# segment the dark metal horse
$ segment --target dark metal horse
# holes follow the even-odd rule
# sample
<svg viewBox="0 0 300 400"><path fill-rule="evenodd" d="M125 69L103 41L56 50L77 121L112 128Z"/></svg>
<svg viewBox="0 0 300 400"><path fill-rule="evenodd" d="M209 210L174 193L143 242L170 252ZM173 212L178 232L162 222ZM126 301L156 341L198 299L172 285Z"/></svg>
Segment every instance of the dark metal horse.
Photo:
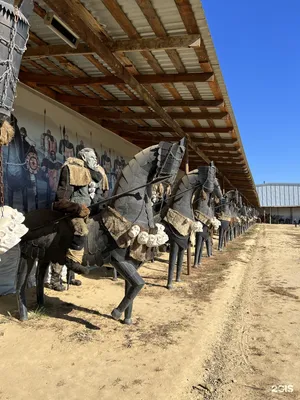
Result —
<svg viewBox="0 0 300 400"><path fill-rule="evenodd" d="M173 143L162 142L158 145L152 146L138 153L123 170L115 187L114 194L120 197L109 204L113 210L126 220L129 226L137 225L143 230L153 234L156 230L151 201L152 188L151 183L154 179L167 177L170 184L175 179L185 152L185 144L183 140L179 143ZM33 267L35 260L38 260L37 277L37 301L39 306L44 306L44 279L47 268L50 262L65 264L65 255L73 234L68 219L64 219L55 224L53 222L62 216L63 214L49 210L38 210L27 214L25 223L30 230L21 243L22 257L19 266L17 284L17 296L21 321L27 319L27 312L25 292L28 278ZM102 266L104 262L110 262L125 281L125 295L121 302L112 312L112 316L115 320L119 320L125 311L125 324L131 324L132 305L135 298L144 285L144 281L137 270L143 263L131 256L132 245L120 246L108 230L103 218L107 210L97 210L98 212L89 219L89 234L83 264ZM45 226L35 231L37 220L39 225ZM130 193L124 193L141 186L143 187Z"/></svg>
<svg viewBox="0 0 300 400"><path fill-rule="evenodd" d="M214 231L214 226L212 222L215 217L215 199L218 199L218 204L222 197L222 193L220 185L216 184L213 192L209 193L204 196L201 194L202 190L198 191L195 196L194 209L195 218L202 222L203 226L203 232L196 232L195 237L195 250L194 263L193 267L196 268L201 264L201 261L204 244L205 243L207 251L207 256L210 257L212 256L212 238Z"/></svg>
<svg viewBox="0 0 300 400"><path fill-rule="evenodd" d="M190 221L195 222L193 204L192 200L195 193L201 191L207 202L213 192L221 194L221 190L216 175L216 168L212 165L210 166L204 166L192 171L184 176L179 182L173 193L173 199L170 206L173 210L189 220ZM167 288L171 290L172 286L173 276L176 262L177 262L176 277L176 282L180 282L184 253L188 246L191 234L191 230L185 234L179 232L178 229L181 230L179 224L176 228L170 222L166 222L166 231L170 240L170 247L169 266Z"/></svg>
<svg viewBox="0 0 300 400"><path fill-rule="evenodd" d="M231 192L233 191L230 191L225 194L221 200L221 203L218 212L218 219L220 220L221 224L219 228L219 236L218 251L222 251L224 247L226 247L227 243L229 240L231 226L232 222L231 207L230 203L231 199Z"/></svg>

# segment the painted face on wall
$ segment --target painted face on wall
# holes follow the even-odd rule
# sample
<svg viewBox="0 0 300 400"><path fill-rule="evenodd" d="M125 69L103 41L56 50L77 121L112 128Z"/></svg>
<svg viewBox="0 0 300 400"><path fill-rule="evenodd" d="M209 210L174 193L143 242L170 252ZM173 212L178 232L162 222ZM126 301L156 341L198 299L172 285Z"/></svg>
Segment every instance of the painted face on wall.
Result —
<svg viewBox="0 0 300 400"><path fill-rule="evenodd" d="M54 151L51 151L50 153L50 157L52 161L55 161L56 159L56 155Z"/></svg>

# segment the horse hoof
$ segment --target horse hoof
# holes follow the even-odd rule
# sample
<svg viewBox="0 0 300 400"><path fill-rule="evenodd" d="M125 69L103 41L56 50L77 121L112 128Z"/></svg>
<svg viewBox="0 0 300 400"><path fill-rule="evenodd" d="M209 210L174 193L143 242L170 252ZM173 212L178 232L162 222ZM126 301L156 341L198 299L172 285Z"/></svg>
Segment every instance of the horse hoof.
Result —
<svg viewBox="0 0 300 400"><path fill-rule="evenodd" d="M169 290L173 289L173 286L168 284L167 287L168 291Z"/></svg>
<svg viewBox="0 0 300 400"><path fill-rule="evenodd" d="M82 284L82 282L81 281L76 279L72 279L70 282L70 285L79 286L83 285Z"/></svg>
<svg viewBox="0 0 300 400"><path fill-rule="evenodd" d="M120 319L122 314L118 309L114 309L111 314L111 315L114 320L118 320Z"/></svg>
<svg viewBox="0 0 300 400"><path fill-rule="evenodd" d="M130 318L125 318L124 320L124 324L128 325L132 325L132 319Z"/></svg>
<svg viewBox="0 0 300 400"><path fill-rule="evenodd" d="M176 279L176 282L181 282L183 281L179 278L180 279Z"/></svg>
<svg viewBox="0 0 300 400"><path fill-rule="evenodd" d="M199 269L199 264L195 264L194 266L193 264L193 268L197 269L198 267Z"/></svg>

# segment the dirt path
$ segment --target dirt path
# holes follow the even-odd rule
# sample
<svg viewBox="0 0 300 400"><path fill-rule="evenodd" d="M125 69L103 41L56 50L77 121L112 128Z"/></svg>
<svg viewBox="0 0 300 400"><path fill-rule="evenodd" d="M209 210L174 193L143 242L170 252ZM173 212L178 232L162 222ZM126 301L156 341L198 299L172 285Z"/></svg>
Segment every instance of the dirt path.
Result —
<svg viewBox="0 0 300 400"><path fill-rule="evenodd" d="M227 325L219 344L215 350L214 355L207 364L208 372L206 380L211 386L212 390L206 394L205 399L245 399L249 400L266 399L300 399L300 337L299 333L300 289L300 271L299 267L300 255L300 231L292 226L268 225L262 225L260 231L257 242L240 287L240 292L232 306Z"/></svg>
<svg viewBox="0 0 300 400"><path fill-rule="evenodd" d="M167 270L166 257L141 269L147 285L135 303L134 315L135 325L128 327L109 319L109 313L122 297L123 283L100 278L96 270L89 278L83 278L83 286L60 294L48 290L46 313L31 313L30 322L20 323L15 318L15 298L11 296L0 299L0 399L10 400L95 399L171 400L224 399L232 400L282 398L282 394L271 393L271 385L294 385L292 393L286 393L286 398L299 399L299 359L300 337L297 330L299 318L300 274L298 269L300 232L290 226L260 226L255 227L243 237L230 244L223 254L217 253L212 259L204 259L203 266L171 291L165 289Z"/></svg>

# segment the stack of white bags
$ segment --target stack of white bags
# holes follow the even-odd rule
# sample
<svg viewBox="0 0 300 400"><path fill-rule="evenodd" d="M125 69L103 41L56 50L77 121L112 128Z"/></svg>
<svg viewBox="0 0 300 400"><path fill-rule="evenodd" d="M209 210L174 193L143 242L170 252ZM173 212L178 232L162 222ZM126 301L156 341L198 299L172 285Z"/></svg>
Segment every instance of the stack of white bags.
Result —
<svg viewBox="0 0 300 400"><path fill-rule="evenodd" d="M19 243L21 239L21 237L25 235L28 231L28 229L23 223L25 219L24 215L16 210L8 206L3 206L5 207L0 208L0 255L5 253Z"/></svg>

